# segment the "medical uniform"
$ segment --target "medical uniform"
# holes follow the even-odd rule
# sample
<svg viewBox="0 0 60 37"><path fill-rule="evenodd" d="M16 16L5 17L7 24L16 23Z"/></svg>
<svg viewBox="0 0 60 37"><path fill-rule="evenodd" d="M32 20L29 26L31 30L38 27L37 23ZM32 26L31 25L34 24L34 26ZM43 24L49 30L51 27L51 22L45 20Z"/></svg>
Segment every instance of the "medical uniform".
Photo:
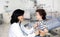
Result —
<svg viewBox="0 0 60 37"><path fill-rule="evenodd" d="M10 27L9 29L9 37L35 37L35 33L29 33L32 32L31 30L33 30L33 28L31 29L30 31L24 28L23 25L20 26L19 23L13 23ZM26 31L27 30L27 34L25 33ZM22 31L24 29L24 31ZM25 32L24 31L25 31ZM28 32L29 31L29 32ZM26 34L26 35L25 34Z"/></svg>

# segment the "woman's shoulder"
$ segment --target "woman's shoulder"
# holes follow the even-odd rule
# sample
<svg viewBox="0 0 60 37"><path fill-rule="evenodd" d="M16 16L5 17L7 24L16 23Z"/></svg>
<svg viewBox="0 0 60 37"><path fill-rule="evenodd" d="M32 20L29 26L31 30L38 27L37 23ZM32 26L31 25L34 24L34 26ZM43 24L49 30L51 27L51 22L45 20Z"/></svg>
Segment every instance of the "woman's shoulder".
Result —
<svg viewBox="0 0 60 37"><path fill-rule="evenodd" d="M19 24L18 23L14 23L10 25L10 28L14 28L19 27Z"/></svg>
<svg viewBox="0 0 60 37"><path fill-rule="evenodd" d="M19 23L14 23L12 24L10 25L12 26L19 25Z"/></svg>

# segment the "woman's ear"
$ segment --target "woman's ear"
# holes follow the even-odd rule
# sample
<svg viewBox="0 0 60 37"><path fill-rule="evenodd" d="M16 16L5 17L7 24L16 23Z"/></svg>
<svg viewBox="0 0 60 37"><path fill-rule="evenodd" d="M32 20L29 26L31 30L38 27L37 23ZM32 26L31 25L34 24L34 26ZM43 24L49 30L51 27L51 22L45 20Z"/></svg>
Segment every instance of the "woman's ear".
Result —
<svg viewBox="0 0 60 37"><path fill-rule="evenodd" d="M20 17L18 15L17 19L20 20Z"/></svg>
<svg viewBox="0 0 60 37"><path fill-rule="evenodd" d="M18 20L22 22L23 20L23 16L18 16Z"/></svg>

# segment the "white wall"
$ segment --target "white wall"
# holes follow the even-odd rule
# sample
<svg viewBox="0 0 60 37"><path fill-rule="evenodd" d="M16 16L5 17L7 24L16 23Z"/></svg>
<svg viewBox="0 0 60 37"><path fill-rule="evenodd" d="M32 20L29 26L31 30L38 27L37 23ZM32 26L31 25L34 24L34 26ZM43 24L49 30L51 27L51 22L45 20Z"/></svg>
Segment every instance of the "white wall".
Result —
<svg viewBox="0 0 60 37"><path fill-rule="evenodd" d="M3 13L4 11L3 7L4 5L4 1L0 0L0 13Z"/></svg>
<svg viewBox="0 0 60 37"><path fill-rule="evenodd" d="M27 0L8 0L10 1L9 6L9 8L13 10L19 8L25 10L31 8L32 8L33 4L34 3Z"/></svg>
<svg viewBox="0 0 60 37"><path fill-rule="evenodd" d="M34 3L32 1L29 1L29 0L0 0L0 7L1 7L1 9L3 9L4 10L4 6L6 6L7 5L8 6L8 10L12 10L12 11L19 8L19 9L26 10L26 9L31 9L33 7ZM7 4L6 1L9 1L9 3ZM1 11L3 11L1 10ZM3 6L3 7L2 7ZM6 9L5 9L6 10Z"/></svg>
<svg viewBox="0 0 60 37"><path fill-rule="evenodd" d="M25 10L25 12L26 12L24 17L26 18L30 18L30 15L28 14L30 14L28 10L27 12L26 9L29 10L27 9L32 9L33 5L33 2L26 0L2 0L0 1L5 4L1 5L2 6L0 11L2 14L3 9L4 10L3 17L3 19L5 23L9 23L11 18L10 19L11 15L11 11L12 12L16 9L20 9ZM8 6L7 10L12 10L9 12L4 11L7 9L4 9L4 6L8 5L7 6ZM9 1L9 3L7 4L6 1Z"/></svg>
<svg viewBox="0 0 60 37"><path fill-rule="evenodd" d="M55 11L59 11L60 13L60 0L54 0L54 7Z"/></svg>
<svg viewBox="0 0 60 37"><path fill-rule="evenodd" d="M0 11L3 11L4 8L2 8L6 5L6 1L9 1L9 3L7 4L9 7L8 6L9 10L13 10L18 8L26 10L24 9L27 9L32 8L34 4L33 2L26 0L0 0L0 9L1 7ZM45 9L48 11L60 11L60 3L59 5L60 1L60 0L37 0L39 6L39 2L41 4L45 4L44 10ZM1 3L2 3L2 4L1 5Z"/></svg>
<svg viewBox="0 0 60 37"><path fill-rule="evenodd" d="M5 12L4 9L5 4L6 5L10 6L8 8L9 10L13 10L11 12L13 11L18 8L25 10L28 9L26 10L31 9L32 9L32 8L34 4L33 2L25 0L8 0L10 2L7 4L6 3L7 0L1 0L0 1L2 4L0 4L0 13ZM59 11L60 13L60 0L38 0L38 3L43 4L45 4L45 5L44 9L48 12L55 11ZM9 17L11 16L7 14L9 13L3 13L4 15L4 21L6 21L7 20L7 22L10 22L8 21L10 18ZM25 14L25 16L29 17L31 16L27 16L26 13L28 13L28 12L27 10ZM39 5L40 4L38 4L38 5ZM28 15L29 15L30 14L28 14ZM6 19L6 18L7 18L7 19Z"/></svg>
<svg viewBox="0 0 60 37"><path fill-rule="evenodd" d="M59 2L60 4L60 0L38 0L38 6L40 2L40 4L45 4L44 10L45 9L48 11L60 11L60 7L59 9L60 5Z"/></svg>

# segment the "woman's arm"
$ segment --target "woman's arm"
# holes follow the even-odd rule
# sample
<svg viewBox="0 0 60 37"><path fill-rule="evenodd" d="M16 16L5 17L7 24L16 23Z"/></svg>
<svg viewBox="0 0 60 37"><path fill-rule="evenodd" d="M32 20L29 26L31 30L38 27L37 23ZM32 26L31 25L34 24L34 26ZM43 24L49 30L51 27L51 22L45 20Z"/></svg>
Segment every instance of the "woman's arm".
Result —
<svg viewBox="0 0 60 37"><path fill-rule="evenodd" d="M48 34L48 29L47 31L46 26L43 27L45 27L44 31L39 29L40 30L38 30L35 32L38 36L40 33L40 36L45 36L46 34L47 32ZM36 23L34 26L35 30L38 26Z"/></svg>
<svg viewBox="0 0 60 37"><path fill-rule="evenodd" d="M25 37L22 32L18 24L15 24L11 25L9 32L10 30L9 34L10 32L10 37L12 33L13 35L11 36L16 37Z"/></svg>

